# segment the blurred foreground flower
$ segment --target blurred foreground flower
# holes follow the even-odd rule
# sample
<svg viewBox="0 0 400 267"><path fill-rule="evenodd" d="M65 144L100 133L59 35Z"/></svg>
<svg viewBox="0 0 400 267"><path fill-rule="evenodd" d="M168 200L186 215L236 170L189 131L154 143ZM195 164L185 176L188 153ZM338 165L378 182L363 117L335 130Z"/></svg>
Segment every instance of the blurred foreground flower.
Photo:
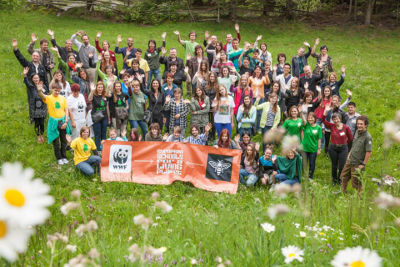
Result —
<svg viewBox="0 0 400 267"><path fill-rule="evenodd" d="M34 230L32 226L44 223L51 213L46 208L54 203L53 197L48 194L50 189L47 185L43 183L41 179L33 179L33 170L29 168L23 170L21 163L4 163L2 166L2 172L0 176L0 256L11 262L15 261L18 257L18 253L22 253L26 251L28 241Z"/></svg>
<svg viewBox="0 0 400 267"><path fill-rule="evenodd" d="M375 198L375 202L379 208L384 209L390 208L391 207L400 207L400 198L393 197L393 196L384 192L380 192L378 196L378 197Z"/></svg>
<svg viewBox="0 0 400 267"><path fill-rule="evenodd" d="M282 253L285 258L285 263L287 264L295 260L302 262L303 260L304 251L297 247L290 245L292 246L288 246L281 249Z"/></svg>
<svg viewBox="0 0 400 267"><path fill-rule="evenodd" d="M282 145L282 150L281 150L283 155L287 155L288 153L292 151L301 149L301 145L299 141L299 138L295 135L287 135L283 138Z"/></svg>
<svg viewBox="0 0 400 267"><path fill-rule="evenodd" d="M396 112L396 116L394 120L385 122L383 126L384 126L384 130L383 130L385 138L384 142L384 146L385 148L389 148L395 143L400 143L400 110Z"/></svg>
<svg viewBox="0 0 400 267"><path fill-rule="evenodd" d="M285 132L285 130L281 128L275 128L270 130L264 134L263 138L263 142L267 144L275 143L279 143L281 142Z"/></svg>
<svg viewBox="0 0 400 267"><path fill-rule="evenodd" d="M288 213L290 210L288 206L284 204L278 204L276 205L271 205L268 209L268 216L272 219L273 219L278 215Z"/></svg>
<svg viewBox="0 0 400 267"><path fill-rule="evenodd" d="M146 256L155 257L162 257L163 253L168 249L165 247L155 248L151 246L145 246L143 250L136 244L134 244L128 248L129 254L128 259L133 263L138 260L140 259L144 260Z"/></svg>
<svg viewBox="0 0 400 267"><path fill-rule="evenodd" d="M46 208L54 203L53 196L48 195L50 189L48 185L44 184L41 179L32 179L33 175L33 170L29 168L24 170L23 171L21 163L4 163L2 167L2 173L0 177L0 218L9 218L21 225L22 227L27 226L36 225L44 223L51 213Z"/></svg>
<svg viewBox="0 0 400 267"><path fill-rule="evenodd" d="M346 248L343 250L339 251L331 262L332 266L337 267L362 266L365 267L380 267L382 260L376 252L369 249L359 246L352 248Z"/></svg>
<svg viewBox="0 0 400 267"><path fill-rule="evenodd" d="M67 215L68 214L70 210L75 210L79 208L80 204L76 202L67 202L67 203L61 206L60 211L61 211L63 215Z"/></svg>
<svg viewBox="0 0 400 267"><path fill-rule="evenodd" d="M298 183L291 185L283 183L278 183L280 184L276 184L274 188L274 191L276 195L282 197L286 197L287 194L292 193L300 193L302 189L301 185Z"/></svg>
<svg viewBox="0 0 400 267"><path fill-rule="evenodd" d="M78 236L81 237L83 236L84 232L92 232L98 229L98 225L97 225L96 221L92 220L87 223L88 224L83 224L79 225L77 229L75 231Z"/></svg>
<svg viewBox="0 0 400 267"><path fill-rule="evenodd" d="M28 241L33 232L34 231L25 227L21 227L17 224L4 220L0 219L0 257L4 257L8 261L12 262L16 260L18 256L18 253L22 253L26 251Z"/></svg>
<svg viewBox="0 0 400 267"><path fill-rule="evenodd" d="M170 206L167 202L163 201L159 202L155 202L155 206L161 209L162 209L163 212L166 213L170 212L173 208L171 207L173 206Z"/></svg>
<svg viewBox="0 0 400 267"><path fill-rule="evenodd" d="M268 233L270 233L274 231L275 231L275 226L271 224L267 223L264 223L260 225L262 226L260 227L264 228L262 229Z"/></svg>
<svg viewBox="0 0 400 267"><path fill-rule="evenodd" d="M139 225L141 225L144 230L148 229L149 225L151 225L153 222L151 218L146 218L143 214L139 214L133 218L134 222L134 224Z"/></svg>

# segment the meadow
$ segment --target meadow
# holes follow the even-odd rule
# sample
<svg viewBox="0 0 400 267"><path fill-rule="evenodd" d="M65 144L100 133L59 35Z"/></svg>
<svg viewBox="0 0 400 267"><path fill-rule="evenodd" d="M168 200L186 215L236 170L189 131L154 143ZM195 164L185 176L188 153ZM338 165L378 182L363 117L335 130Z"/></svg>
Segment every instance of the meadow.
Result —
<svg viewBox="0 0 400 267"><path fill-rule="evenodd" d="M299 23L277 23L273 25L240 24L242 40L253 42L261 34L275 60L277 53L284 52L290 59L305 40L312 45L318 36L323 44L327 44L336 70L342 65L346 65L346 80L341 90L351 89L359 113L368 115L370 119L369 130L373 139L373 152L364 177L364 190L360 200L353 189L347 194L333 194L341 188L331 186L330 163L323 152L318 158L314 184L305 180L301 194L280 198L261 185L250 189L240 185L236 195L203 191L188 184L177 182L169 186L152 186L124 183L102 183L99 177L87 178L76 171L72 164L60 167L56 163L51 145L37 143L33 127L29 122L26 89L23 83L22 68L12 53L11 40L15 37L23 54L28 58L27 47L32 31L40 38L48 38L47 29L52 29L59 44L78 30L85 30L91 38L92 45L97 31L103 31L102 40L107 39L114 49L117 34L122 34L124 44L128 36L134 36L135 47L146 48L148 39L154 39L161 45L161 32L167 32L167 47L178 47L178 56L183 57L184 51L172 31L179 30L183 36L194 28L197 32L201 41L206 30L224 40L227 32L234 33L233 23L167 23L157 26L146 26L67 17L31 12L11 12L1 11L0 16L0 56L3 66L0 73L0 163L17 161L35 170L35 177L42 178L51 188L51 194L55 199L55 203L51 208L51 217L45 224L37 228L36 233L30 240L28 250L12 266L62 266L79 253L86 254L94 246L100 253L99 263L104 266L159 265L189 266L194 258L201 266L217 266L216 257L228 260L235 266L285 266L281 248L292 244L304 249L304 261L292 264L298 266L328 266L337 251L349 247L360 246L374 250L382 257L384 266L400 266L399 251L400 229L393 221L400 216L400 210L382 210L375 205L374 200L380 189L399 197L400 186L380 187L371 181L372 177L380 178L386 174L396 177L400 175L400 150L398 146L387 149L383 147L383 122L393 119L400 104L399 64L400 60L398 32L379 28L345 27L312 27ZM162 258L149 258L143 263L130 263L127 258L129 247L134 243L168 248ZM70 192L75 189L81 189L82 212L73 211L65 217L60 210L61 205L71 199ZM65 244L57 243L53 253L47 245L47 235L61 232L69 237L69 243L77 245L77 251L73 253L64 250ZM75 235L76 226L84 221L84 217L97 222L99 228L91 234L93 239ZM272 219L267 215L268 206L281 203L288 205L291 211L285 215ZM154 207L154 202L150 196L155 191L174 208L170 213L163 213ZM146 231L134 224L133 217L139 214L152 217L154 224ZM275 225L275 232L266 233L260 225L265 222ZM119 54L117 59L121 68L122 59ZM300 236L300 231L306 232L305 238ZM313 65L316 61L310 58L309 62ZM0 259L0 266L7 264Z"/></svg>

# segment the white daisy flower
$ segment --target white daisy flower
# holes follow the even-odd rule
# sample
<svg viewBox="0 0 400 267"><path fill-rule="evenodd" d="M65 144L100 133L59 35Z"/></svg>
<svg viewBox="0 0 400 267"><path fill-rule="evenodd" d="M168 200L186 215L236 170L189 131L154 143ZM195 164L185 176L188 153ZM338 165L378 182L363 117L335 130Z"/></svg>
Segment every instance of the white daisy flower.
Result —
<svg viewBox="0 0 400 267"><path fill-rule="evenodd" d="M68 244L65 249L68 251L72 252L72 253L76 252L77 246L75 245Z"/></svg>
<svg viewBox="0 0 400 267"><path fill-rule="evenodd" d="M12 262L16 260L18 256L18 254L26 251L28 241L33 232L34 231L26 227L22 228L17 224L11 222L7 220L0 219L0 258L2 257L6 259L7 261Z"/></svg>
<svg viewBox="0 0 400 267"><path fill-rule="evenodd" d="M261 226L264 230L265 231L268 233L270 233L274 231L275 231L275 226L271 224L267 223L263 223L262 225L261 223Z"/></svg>
<svg viewBox="0 0 400 267"><path fill-rule="evenodd" d="M285 258L285 263L287 264L295 260L302 262L303 260L304 251L297 247L290 245L292 246L288 246L281 249L282 253Z"/></svg>
<svg viewBox="0 0 400 267"><path fill-rule="evenodd" d="M198 263L198 261L197 260L192 258L190 262L192 266L193 265L197 265Z"/></svg>
<svg viewBox="0 0 400 267"><path fill-rule="evenodd" d="M371 250L367 248L363 248L360 246L352 248L347 248L339 251L331 262L331 265L335 267L359 266L368 267L378 267L382 266L382 260L376 252Z"/></svg>
<svg viewBox="0 0 400 267"><path fill-rule="evenodd" d="M306 233L302 231L300 231L299 236L303 238L307 237L306 236Z"/></svg>
<svg viewBox="0 0 400 267"><path fill-rule="evenodd" d="M33 170L29 168L24 170L20 163L4 163L2 167L2 173L0 177L0 218L12 218L12 220L18 222L22 227L41 224L45 222L51 213L47 209L48 206L52 205L54 201L52 196L48 195L50 189L48 185L44 184L41 179L32 180L33 174Z"/></svg>

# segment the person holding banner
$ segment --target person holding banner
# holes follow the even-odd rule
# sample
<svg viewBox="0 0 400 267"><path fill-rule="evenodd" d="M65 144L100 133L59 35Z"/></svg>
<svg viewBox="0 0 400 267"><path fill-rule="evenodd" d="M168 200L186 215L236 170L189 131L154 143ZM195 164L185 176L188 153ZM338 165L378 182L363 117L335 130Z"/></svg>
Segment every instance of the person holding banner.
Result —
<svg viewBox="0 0 400 267"><path fill-rule="evenodd" d="M228 130L229 129L222 129L218 139L214 143L214 147L217 148L239 149L240 149L240 147L237 139L233 140L230 138L230 134Z"/></svg>
<svg viewBox="0 0 400 267"><path fill-rule="evenodd" d="M80 131L80 136L73 140L70 147L74 150L74 163L75 167L81 171L84 175L90 176L94 174L99 172L99 170L101 159L98 155L97 149L94 141L89 137L90 133L89 127L83 126ZM91 150L95 155L91 156Z"/></svg>
<svg viewBox="0 0 400 267"><path fill-rule="evenodd" d="M170 96L166 96L166 100L164 106L164 110L166 111L170 110L170 115L169 132L174 132L174 128L175 126L179 126L180 128L182 137L184 136L187 122L187 116L189 113L189 109L188 104L191 101L187 100L183 100L182 97L182 91L180 88L176 88L174 92L174 97L172 100Z"/></svg>
<svg viewBox="0 0 400 267"><path fill-rule="evenodd" d="M257 175L259 166L258 165L257 155L257 151L254 145L250 144L248 145L247 145L245 153L242 153L241 162L240 177L239 175L240 181L240 183L244 184L248 186L254 186L257 181L258 181L258 177ZM247 180L245 180L245 177L247 177Z"/></svg>
<svg viewBox="0 0 400 267"><path fill-rule="evenodd" d="M226 87L220 84L219 89L216 93L216 97L213 102L212 106L214 110L214 124L216 128L218 137L221 137L222 129L226 129L231 137L231 133L232 125L234 125L234 114L233 110L235 106L234 99L230 96L228 94Z"/></svg>

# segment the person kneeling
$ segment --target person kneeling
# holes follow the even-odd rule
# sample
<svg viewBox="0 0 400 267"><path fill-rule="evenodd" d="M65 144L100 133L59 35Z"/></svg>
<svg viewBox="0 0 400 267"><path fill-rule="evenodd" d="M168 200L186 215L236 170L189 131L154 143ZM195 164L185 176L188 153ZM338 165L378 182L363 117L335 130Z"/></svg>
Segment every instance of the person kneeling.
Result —
<svg viewBox="0 0 400 267"><path fill-rule="evenodd" d="M285 157L279 156L276 158L276 162L278 169L278 173L275 177L276 182L283 182L283 183L292 185L296 183L300 183L301 182L302 160L301 156L294 150L291 150Z"/></svg>
<svg viewBox="0 0 400 267"><path fill-rule="evenodd" d="M83 126L80 131L80 136L72 141L71 147L74 151L74 164L80 171L86 175L90 176L94 174L99 172L100 163L102 158L96 154L98 154L96 146L94 142L90 137L90 131L89 127ZM91 156L91 150L95 155Z"/></svg>
<svg viewBox="0 0 400 267"><path fill-rule="evenodd" d="M254 145L250 144L248 145L247 145L245 153L242 153L241 163L240 176L240 183L245 184L248 186L252 186L257 182L258 178L257 174L258 170L258 161L256 157L257 152ZM245 180L245 177L247 177L247 180Z"/></svg>

